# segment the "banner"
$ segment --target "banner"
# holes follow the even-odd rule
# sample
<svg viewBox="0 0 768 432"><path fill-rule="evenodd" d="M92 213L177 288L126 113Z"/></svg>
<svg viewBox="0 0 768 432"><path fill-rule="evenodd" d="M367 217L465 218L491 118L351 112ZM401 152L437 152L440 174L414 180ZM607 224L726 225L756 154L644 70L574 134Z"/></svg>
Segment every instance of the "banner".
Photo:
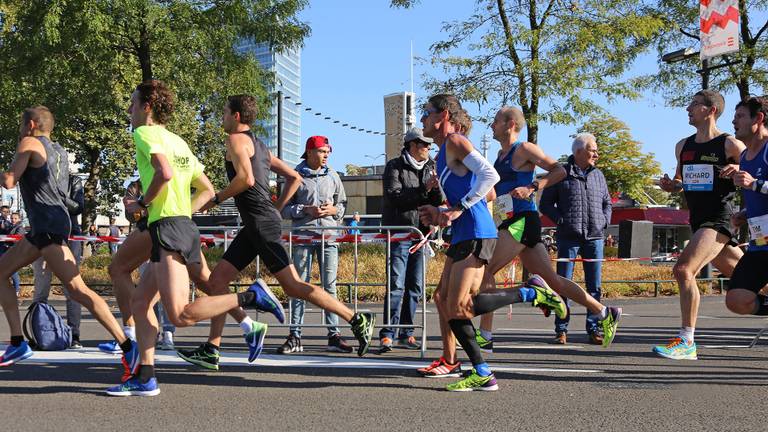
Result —
<svg viewBox="0 0 768 432"><path fill-rule="evenodd" d="M700 0L700 34L701 46L700 53L702 61L718 56L739 51L739 19L738 0Z"/></svg>

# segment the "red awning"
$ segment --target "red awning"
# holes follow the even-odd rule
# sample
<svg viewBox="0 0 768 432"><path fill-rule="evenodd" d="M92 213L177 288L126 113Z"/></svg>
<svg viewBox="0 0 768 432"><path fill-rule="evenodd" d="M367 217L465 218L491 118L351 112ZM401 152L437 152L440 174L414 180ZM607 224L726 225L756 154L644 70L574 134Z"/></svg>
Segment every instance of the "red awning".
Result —
<svg viewBox="0 0 768 432"><path fill-rule="evenodd" d="M666 225L674 225L685 226L689 224L689 214L688 210L668 208L614 208L612 212L611 225L618 225L622 220L645 221L650 221L655 224ZM542 227L553 228L557 226L547 217L543 214L541 218Z"/></svg>

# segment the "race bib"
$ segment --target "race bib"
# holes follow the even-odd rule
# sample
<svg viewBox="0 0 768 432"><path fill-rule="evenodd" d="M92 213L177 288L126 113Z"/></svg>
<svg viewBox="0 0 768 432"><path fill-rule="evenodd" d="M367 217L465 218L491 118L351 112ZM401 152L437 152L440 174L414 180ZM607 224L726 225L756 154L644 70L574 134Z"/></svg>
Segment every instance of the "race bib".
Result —
<svg viewBox="0 0 768 432"><path fill-rule="evenodd" d="M684 165L682 170L683 180L683 191L713 191L714 174L713 165L705 164L691 164L689 165Z"/></svg>
<svg viewBox="0 0 768 432"><path fill-rule="evenodd" d="M508 193L498 196L494 202L498 209L500 213L504 215L506 219L513 215L513 199Z"/></svg>
<svg viewBox="0 0 768 432"><path fill-rule="evenodd" d="M762 215L764 216L759 216L748 219L748 222L751 240L753 240L757 246L764 246L768 244L768 215Z"/></svg>

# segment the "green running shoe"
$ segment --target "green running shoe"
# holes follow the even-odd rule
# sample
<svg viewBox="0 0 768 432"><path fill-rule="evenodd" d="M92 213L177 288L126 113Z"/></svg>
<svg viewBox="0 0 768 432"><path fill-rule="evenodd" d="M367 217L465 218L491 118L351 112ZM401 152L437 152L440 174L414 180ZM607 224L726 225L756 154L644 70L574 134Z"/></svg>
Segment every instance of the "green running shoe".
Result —
<svg viewBox="0 0 768 432"><path fill-rule="evenodd" d="M185 350L181 349L177 350L177 355L188 362L210 370L219 370L219 363L220 355L218 350L208 347L205 343L192 350Z"/></svg>
<svg viewBox="0 0 768 432"><path fill-rule="evenodd" d="M608 348L611 344L616 334L619 322L622 312L622 308L616 307L607 307L607 317L600 322L603 329L603 348Z"/></svg>
<svg viewBox="0 0 768 432"><path fill-rule="evenodd" d="M499 389L494 375L483 377L478 374L475 369L472 369L470 373L457 382L447 385L446 390L454 392L485 391L495 391Z"/></svg>
<svg viewBox="0 0 768 432"><path fill-rule="evenodd" d="M357 352L358 356L361 357L367 353L369 348L375 324L375 315L371 313L358 313L353 316L351 323L352 330L354 335L358 341L359 344Z"/></svg>
<svg viewBox="0 0 768 432"><path fill-rule="evenodd" d="M492 354L493 352L493 339L487 339L483 337L479 329L477 329L475 337L476 341L480 348L483 353L487 353Z"/></svg>
<svg viewBox="0 0 768 432"><path fill-rule="evenodd" d="M555 312L556 316L561 319L566 319L568 312L565 304L557 293L551 289L545 281L538 275L532 275L525 285L536 290L536 297L533 301L533 306L536 307L545 308Z"/></svg>

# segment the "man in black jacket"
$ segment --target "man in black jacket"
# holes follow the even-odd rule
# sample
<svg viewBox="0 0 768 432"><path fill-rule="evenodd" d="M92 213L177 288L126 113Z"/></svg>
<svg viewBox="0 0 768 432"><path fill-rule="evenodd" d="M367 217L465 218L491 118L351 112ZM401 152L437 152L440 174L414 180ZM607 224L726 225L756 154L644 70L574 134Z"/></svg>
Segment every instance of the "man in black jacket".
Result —
<svg viewBox="0 0 768 432"><path fill-rule="evenodd" d="M428 152L434 140L424 136L420 128L411 128L404 138L404 147L400 156L389 161L386 165L383 178L384 185L383 226L409 226L418 227L426 236L430 228L419 222L418 207L424 205L439 206L443 200L434 171L435 165ZM391 325L411 325L424 284L424 247L410 254L411 242L390 243L390 295L384 306L384 313L389 315ZM398 333L398 345L407 349L419 349L420 345L416 342L412 328L401 328ZM395 328L383 328L380 332L380 353L391 351L395 332Z"/></svg>

